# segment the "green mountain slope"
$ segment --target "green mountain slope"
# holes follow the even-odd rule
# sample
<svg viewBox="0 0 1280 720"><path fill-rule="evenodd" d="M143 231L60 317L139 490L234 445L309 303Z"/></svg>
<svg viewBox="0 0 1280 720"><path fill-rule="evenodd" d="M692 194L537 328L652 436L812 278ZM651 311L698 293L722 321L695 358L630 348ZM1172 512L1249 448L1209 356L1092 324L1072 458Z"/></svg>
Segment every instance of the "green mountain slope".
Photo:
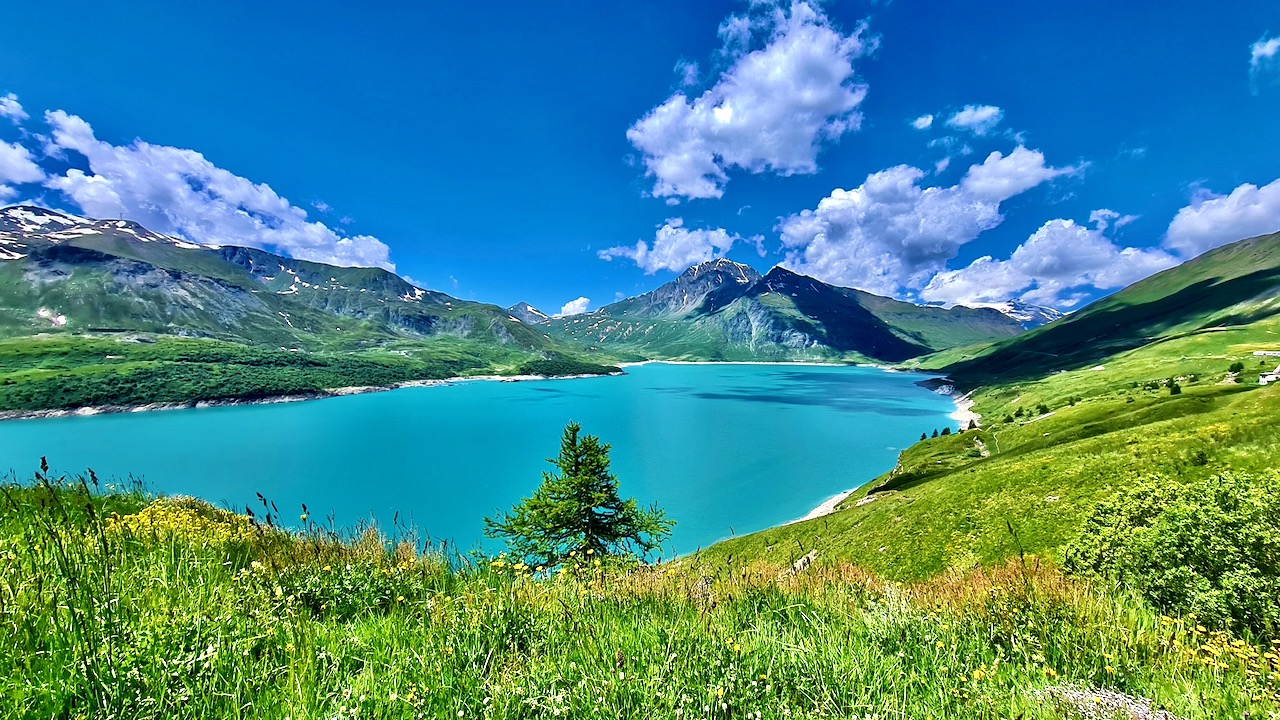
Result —
<svg viewBox="0 0 1280 720"><path fill-rule="evenodd" d="M126 404L313 393L344 385L374 385L473 373L592 372L608 368L575 360L577 352L493 305L466 301L419 288L380 268L345 268L286 258L260 250L238 247L204 247L153 232L128 221L89 220L28 206L0 209L0 338L0 375L9 366L0 386L0 410L33 410L95 404ZM152 345L144 354L136 346L140 340ZM164 338L187 338L185 343L164 342ZM67 357L81 358L80 365L63 362Z"/></svg>
<svg viewBox="0 0 1280 720"><path fill-rule="evenodd" d="M551 334L595 349L636 358L699 360L831 360L896 362L942 349L1016 335L1024 331L1019 322L993 309L924 307L835 286L777 267L762 277L751 268L725 259L701 264L651 292L609 305L595 312L549 321Z"/></svg>
<svg viewBox="0 0 1280 720"><path fill-rule="evenodd" d="M1280 232L1241 241L1206 253L1183 264L1143 280L1054 323L984 349L966 358L945 357L927 363L931 368L946 365L946 371L961 384L974 386L992 379L1004 381L1035 377L1044 373L1092 366L1115 354L1190 333L1214 332L1247 325L1280 314Z"/></svg>
<svg viewBox="0 0 1280 720"><path fill-rule="evenodd" d="M378 268L343 268L285 258L264 251L238 247L206 248L156 234L126 221L90 221L56 232L33 232L19 224L0 225L0 238L15 256L0 263L0 329L11 336L44 331L139 331L214 338L255 344L313 349L329 347L362 347L399 339L445 335L539 350L551 345L543 334L518 321L497 306L465 301L415 287L394 274ZM31 214L40 209L11 207L1 212ZM65 319L52 324L42 314Z"/></svg>
<svg viewBox="0 0 1280 720"><path fill-rule="evenodd" d="M960 352L976 355L942 370L973 397L983 428L916 442L901 454L897 468L876 479L847 477L847 487L861 486L831 515L725 541L707 551L711 562L731 556L787 560L801 548L818 550L820 556L850 561L896 578L920 578L940 571L990 563L1024 552L1054 557L1079 531L1095 504L1136 482L1187 484L1235 471L1264 476L1280 463L1280 387L1259 385L1259 374L1275 369L1279 358L1254 353L1280 351L1280 233L1231 244L1133 285L1062 320L990 347L922 358L922 365L941 365ZM914 432L930 434L935 428L922 427Z"/></svg>

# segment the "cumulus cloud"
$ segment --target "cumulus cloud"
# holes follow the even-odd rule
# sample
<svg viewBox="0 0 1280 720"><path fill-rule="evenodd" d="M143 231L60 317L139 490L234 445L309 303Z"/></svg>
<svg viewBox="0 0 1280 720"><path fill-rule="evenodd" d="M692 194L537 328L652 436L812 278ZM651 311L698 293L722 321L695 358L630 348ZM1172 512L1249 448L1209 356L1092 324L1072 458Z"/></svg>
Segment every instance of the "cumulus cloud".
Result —
<svg viewBox="0 0 1280 720"><path fill-rule="evenodd" d="M993 129L1002 121L1004 113L1001 108L989 105L968 105L953 114L946 120L946 125L953 128L971 132L976 135L985 135Z"/></svg>
<svg viewBox="0 0 1280 720"><path fill-rule="evenodd" d="M12 93L8 93L0 97L0 117L4 117L10 120L16 125L21 123L29 118L28 114L25 112L16 95Z"/></svg>
<svg viewBox="0 0 1280 720"><path fill-rule="evenodd" d="M911 121L910 123L916 130L925 130L930 128L934 121L934 115L930 114L926 114L918 117Z"/></svg>
<svg viewBox="0 0 1280 720"><path fill-rule="evenodd" d="M684 227L683 218L670 218L656 232L651 245L640 239L634 246L618 246L598 251L597 257L608 262L617 257L629 258L648 275L664 269L679 273L694 265L725 256L734 244L741 241L755 244L758 252L763 256L763 237L744 238L720 228L712 229L689 229Z"/></svg>
<svg viewBox="0 0 1280 720"><path fill-rule="evenodd" d="M642 154L647 176L654 178L653 196L673 198L721 198L730 170L736 168L752 173L773 172L783 176L816 172L820 146L860 127L861 115L856 109L866 96L867 86L856 81L853 62L870 50L861 26L849 35L837 30L818 6L802 0L785 7L756 2L754 16L732 16L721 25L722 56L731 62L713 86L695 98L678 91L627 129L627 138Z"/></svg>
<svg viewBox="0 0 1280 720"><path fill-rule="evenodd" d="M59 110L46 113L45 118L52 130L48 151L57 153L76 152L87 160L88 172L75 167L46 181L46 186L64 192L84 213L97 217L125 216L158 231L177 235L196 242L219 245L244 245L280 251L293 257L344 266L374 266L393 269L387 245L372 236L342 234L322 223L308 220L306 211L290 203L265 184L255 183L216 166L198 152L136 140L127 146L117 146L97 138L87 121Z"/></svg>
<svg viewBox="0 0 1280 720"><path fill-rule="evenodd" d="M565 303L555 317L563 317L580 314L587 312L590 303L590 299L585 297L580 297L569 302Z"/></svg>
<svg viewBox="0 0 1280 720"><path fill-rule="evenodd" d="M1205 191L1197 192L1189 205L1179 210L1168 228L1164 245L1185 258L1189 258L1225 244L1246 238L1280 231L1280 178L1262 187L1247 183L1240 185L1227 195L1219 195Z"/></svg>
<svg viewBox="0 0 1280 720"><path fill-rule="evenodd" d="M1007 261L984 255L963 269L943 271L934 276L920 294L925 301L961 304L1004 301L1015 297L1027 303L1070 308L1093 291L1121 288L1178 263L1175 257L1158 248L1121 247L1104 234L1109 221L1127 217L1106 209L1092 212L1093 227L1078 224L1071 219L1057 219L1047 222L1015 249Z"/></svg>
<svg viewBox="0 0 1280 720"><path fill-rule="evenodd" d="M921 287L957 253L960 247L1002 222L1001 202L1054 178L1077 172L1078 168L1048 166L1042 153L1019 146L1007 155L994 151L982 163L971 166L958 184L944 187L921 187L926 172L906 164L869 175L863 184L851 190L836 189L815 208L784 218L778 226L784 246L789 249L784 264L792 269L838 285L851 286L882 295L904 296Z"/></svg>
<svg viewBox="0 0 1280 720"><path fill-rule="evenodd" d="M6 201L17 195L17 190L12 185L17 184L36 183L44 181L46 176L43 170L36 164L32 155L27 148L19 144L0 141L0 201Z"/></svg>

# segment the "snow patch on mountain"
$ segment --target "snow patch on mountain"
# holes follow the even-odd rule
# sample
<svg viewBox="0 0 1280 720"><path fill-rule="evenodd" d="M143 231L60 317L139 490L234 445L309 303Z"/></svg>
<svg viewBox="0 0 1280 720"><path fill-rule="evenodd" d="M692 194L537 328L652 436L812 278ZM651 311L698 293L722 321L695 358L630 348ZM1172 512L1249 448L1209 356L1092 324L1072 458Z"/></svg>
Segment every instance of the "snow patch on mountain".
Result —
<svg viewBox="0 0 1280 720"><path fill-rule="evenodd" d="M1065 314L1053 308L1025 303L1015 300L991 303L975 302L962 303L965 307L994 309L1022 324L1024 328L1031 329L1045 325L1063 317Z"/></svg>

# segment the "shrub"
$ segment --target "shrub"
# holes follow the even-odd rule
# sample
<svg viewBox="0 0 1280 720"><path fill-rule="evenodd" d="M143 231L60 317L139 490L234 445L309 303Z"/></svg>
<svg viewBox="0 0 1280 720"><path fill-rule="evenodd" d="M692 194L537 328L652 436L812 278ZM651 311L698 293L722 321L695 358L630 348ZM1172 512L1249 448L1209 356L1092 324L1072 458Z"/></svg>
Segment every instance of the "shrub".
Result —
<svg viewBox="0 0 1280 720"><path fill-rule="evenodd" d="M1280 638L1280 565L1280 481L1275 477L1225 474L1184 484L1164 480L1141 482L1099 504L1086 521L1080 535L1065 549L1064 564L1069 571L1108 578L1131 585L1158 608L1168 613L1195 614L1203 624L1238 631L1246 630L1261 638Z"/></svg>

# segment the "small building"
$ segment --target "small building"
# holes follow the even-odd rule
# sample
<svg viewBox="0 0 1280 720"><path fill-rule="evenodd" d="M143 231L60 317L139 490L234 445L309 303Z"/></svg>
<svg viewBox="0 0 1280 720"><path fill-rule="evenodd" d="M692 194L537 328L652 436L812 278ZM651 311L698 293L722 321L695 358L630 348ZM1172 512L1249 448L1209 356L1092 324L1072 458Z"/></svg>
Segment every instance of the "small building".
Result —
<svg viewBox="0 0 1280 720"><path fill-rule="evenodd" d="M1259 377L1259 384L1264 386L1280 380L1280 365L1274 371L1261 374Z"/></svg>

